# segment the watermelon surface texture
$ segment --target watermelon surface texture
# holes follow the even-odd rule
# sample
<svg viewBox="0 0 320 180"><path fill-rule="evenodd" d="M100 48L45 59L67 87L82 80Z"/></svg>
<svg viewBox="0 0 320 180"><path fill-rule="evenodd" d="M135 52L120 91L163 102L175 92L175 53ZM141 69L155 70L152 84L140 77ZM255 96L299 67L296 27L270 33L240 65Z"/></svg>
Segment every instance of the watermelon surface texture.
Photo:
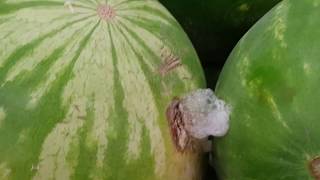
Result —
<svg viewBox="0 0 320 180"><path fill-rule="evenodd" d="M179 96L205 85L203 74L198 58L189 40L177 22L158 1L146 0L111 0L107 1L97 0L43 0L39 1L19 0L6 0L0 2L0 180L71 180L90 179L125 180L201 179L201 157L199 152L195 151L178 152L172 141L170 130L166 117L166 109L174 97Z"/></svg>
<svg viewBox="0 0 320 180"><path fill-rule="evenodd" d="M319 52L320 42L320 0L285 0L273 9L256 24L240 41L230 56L219 79L216 89L217 95L231 105L232 109L230 123L230 130L227 136L215 140L214 149L215 163L218 168L218 173L221 179L236 180L305 180L320 179L320 110L320 95L319 90L320 80L319 75L320 69Z"/></svg>
<svg viewBox="0 0 320 180"><path fill-rule="evenodd" d="M192 41L200 57L201 61L206 64L213 64L216 66L222 67L229 54L235 45L239 40L252 25L281 0L184 0L158 0L163 3L179 22L188 34Z"/></svg>

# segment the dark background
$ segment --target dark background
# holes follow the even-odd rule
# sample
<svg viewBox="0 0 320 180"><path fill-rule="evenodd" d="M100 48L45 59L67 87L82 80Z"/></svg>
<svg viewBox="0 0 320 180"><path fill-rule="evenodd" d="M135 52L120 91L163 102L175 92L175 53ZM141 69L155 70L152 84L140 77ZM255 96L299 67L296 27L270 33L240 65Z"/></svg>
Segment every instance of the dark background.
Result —
<svg viewBox="0 0 320 180"><path fill-rule="evenodd" d="M208 87L214 89L220 72L228 56L234 47L241 38L254 24L258 20L281 0L160 0L161 3L168 9L181 25L191 40L197 52L204 70ZM207 153L205 157L206 161L205 175L204 180L214 180L218 179L213 167L209 165L209 153Z"/></svg>
<svg viewBox="0 0 320 180"><path fill-rule="evenodd" d="M273 7L281 0L159 0L171 13L178 21L181 25L191 40L197 52L205 71L205 72L209 88L214 88L218 75L222 68L228 56L236 44L252 25Z"/></svg>

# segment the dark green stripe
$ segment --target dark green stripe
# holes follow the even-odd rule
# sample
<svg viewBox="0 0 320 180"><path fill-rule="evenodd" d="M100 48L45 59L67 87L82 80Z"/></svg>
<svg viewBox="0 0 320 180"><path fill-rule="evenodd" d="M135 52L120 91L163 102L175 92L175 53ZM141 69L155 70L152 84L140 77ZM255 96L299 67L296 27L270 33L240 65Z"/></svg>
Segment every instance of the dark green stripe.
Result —
<svg viewBox="0 0 320 180"><path fill-rule="evenodd" d="M38 64L36 66L32 71L26 71L21 73L16 79L18 79L17 80L13 82L23 87L25 87L25 91L27 92L31 92L31 90L37 88L38 85L45 80L46 80L47 73L50 68L65 52L65 48L67 47L67 43L59 47L53 51L51 55L47 56L49 57L43 60Z"/></svg>
<svg viewBox="0 0 320 180"><path fill-rule="evenodd" d="M141 5L140 7L131 8L119 9L116 10L120 11L144 11L151 15L155 15L155 16L167 21L169 24L173 25L177 24L176 20L168 13L170 12L165 13L155 8L149 7L151 6ZM149 23L151 21L152 19L149 19ZM140 15L139 18L142 18ZM121 15L118 16L122 17ZM159 5L160 7L160 4Z"/></svg>
<svg viewBox="0 0 320 180"><path fill-rule="evenodd" d="M75 31L72 36L65 40L66 42L61 46L57 48L45 59L40 61L32 71L27 71L20 73L16 79L17 79L14 83L22 87L25 87L25 91L30 93L38 87L41 83L45 83L45 81L47 81L50 74L48 73L53 64L62 56L64 55L65 51L65 50L75 39L75 37L79 35L84 28L88 27L93 22L89 22L83 26L83 28L79 28L79 30Z"/></svg>
<svg viewBox="0 0 320 180"><path fill-rule="evenodd" d="M140 17L138 18L127 16L123 16L125 17L120 17L128 21L149 32L155 36L159 39L162 39L166 37L161 37L161 35L164 36L166 32L164 31L167 30L171 30L171 32L173 28L178 29L175 27L179 27L179 24L176 22L173 23L175 24L171 24L167 25L160 21L156 20L149 19L144 17ZM182 31L181 27L179 30Z"/></svg>
<svg viewBox="0 0 320 180"><path fill-rule="evenodd" d="M130 40L120 28L118 28L119 31L125 39L128 44L135 55L141 68L144 75L148 82L150 88L152 92L152 95L156 103L156 107L159 113L158 121L162 123L159 124L165 124L162 122L165 117L164 116L165 109L162 107L165 107L166 103L163 99L163 92L164 90L161 84L162 80L162 77L158 75L160 74L154 72L154 69L150 69L146 63L143 55L138 53L136 49ZM149 50L148 53L153 57L150 59L157 59L158 57L154 55L148 47L146 47L142 46L144 50ZM139 45L142 42L138 42Z"/></svg>
<svg viewBox="0 0 320 180"><path fill-rule="evenodd" d="M43 7L49 6L47 7L60 6L62 9L64 4L62 0L62 2L42 1L30 1L28 2L24 2L11 4L3 2L0 2L0 15L11 13L12 13L21 9L32 7L36 7L45 6Z"/></svg>
<svg viewBox="0 0 320 180"><path fill-rule="evenodd" d="M126 173L128 177L131 177L131 179L153 179L155 170L155 163L154 156L151 151L151 146L150 142L154 139L150 139L149 133L150 133L142 122L148 121L148 119L140 120L143 125L143 130L141 136L141 150L139 158L135 161L132 160L127 166L127 171ZM138 53L135 49L136 49L129 39L119 27L117 29L123 37L125 41L130 47L137 59L141 69L150 86L152 93L153 98L154 98L156 103L155 105L159 113L159 117L157 117L158 122L162 121L162 125L164 124L163 119L164 121L164 113L160 113L165 111L163 98L161 93L162 89L161 84L161 79L159 76L155 75L153 71L149 68L147 64L144 62L143 55Z"/></svg>
<svg viewBox="0 0 320 180"><path fill-rule="evenodd" d="M153 76L152 81L154 81L160 84L163 82L167 84L170 91L173 91L169 94L171 94L174 96L181 96L181 94L175 94L175 92L183 92L186 90L185 85L182 79L179 78L176 73L172 72L163 78L156 70L161 66L164 61L159 59L161 53L160 51L158 56L154 54L150 47L148 46L146 42L143 41L137 33L132 30L125 24L119 21L119 25L124 28L125 31L132 36L132 37L142 48L142 49L146 51L146 53L150 55L152 57L150 59L154 61L158 59L158 63L153 63L154 67L156 68L152 69L146 77L154 75ZM160 96L163 96L164 94L158 91L156 94L160 94ZM161 88L162 92L163 91L165 89ZM138 56L142 57L144 56L138 55ZM143 60L144 59L140 60L143 61ZM151 33L154 34L156 33ZM164 43L166 46L165 42Z"/></svg>
<svg viewBox="0 0 320 180"><path fill-rule="evenodd" d="M35 172L30 170L32 165L37 165L39 160L39 156L44 141L48 135L58 123L64 119L67 112L67 108L62 106L62 98L60 98L63 93L65 87L72 77L73 69L75 63L91 37L98 24L85 36L85 38L80 43L79 47L73 59L52 84L46 95L41 98L37 106L31 111L26 110L25 108L30 99L29 94L25 89L28 89L28 85L22 86L14 82L8 82L5 86L0 88L0 106L5 107L7 114L6 121L3 122L3 126L0 130L0 159L4 162L8 162L8 167L14 170L11 176L13 180L29 179L33 176ZM24 142L18 143L19 134L25 129L30 129L30 132L26 134L26 138ZM53 59L57 58L53 54ZM30 83L31 83L33 79L29 79ZM58 49L56 53L60 53ZM50 63L45 64L49 65Z"/></svg>
<svg viewBox="0 0 320 180"><path fill-rule="evenodd" d="M205 82L203 77L203 73L200 62L194 49L190 41L185 33L178 23L176 21L175 25L166 25L160 22L154 22L150 23L150 20L142 17L138 19L130 17L122 17L123 19L132 23L154 35L154 36L163 41L163 44L169 47L171 52L180 58L184 68L186 68L191 74L198 75L191 77L190 81L197 82L197 86L205 87ZM123 26L128 27L128 26L121 22L118 23ZM169 75L165 77L170 77ZM166 43L169 42L170 44Z"/></svg>
<svg viewBox="0 0 320 180"><path fill-rule="evenodd" d="M124 4L127 4L133 2L142 1L146 1L144 0L129 0L125 1L122 1L118 3L113 5L113 8L116 8ZM108 0L106 0L106 1L107 1Z"/></svg>
<svg viewBox="0 0 320 180"><path fill-rule="evenodd" d="M151 26L152 26L149 20L149 23L145 23L143 24L139 22L141 21L132 20L137 18L133 18L131 19L127 17L121 17L124 19L135 25L140 28L144 30L145 30L159 39L162 39L160 33L159 35L159 31L161 23L153 23L157 25L153 27L150 27ZM120 21L118 23L120 28L121 27L122 27L126 29L130 35L133 33L135 34L131 36L138 38L139 41L138 42L140 45L142 42L143 47L146 48L147 52L153 57L148 61L152 61L152 65L156 65L162 62L157 55L155 55L151 49L147 46L147 43L146 43L140 38L138 34L137 34L129 28L128 28L126 24ZM161 54L161 52L158 53ZM148 27L149 26L149 29Z"/></svg>
<svg viewBox="0 0 320 180"><path fill-rule="evenodd" d="M124 170L126 166L126 158L125 160L127 149L127 145L128 147L127 140L129 139L128 128L128 113L124 107L124 103L125 93L121 83L120 74L118 68L118 58L116 49L114 41L118 41L118 37L114 37L111 30L112 26L111 24L108 24L108 34L110 38L112 56L114 73L113 74L113 87L114 101L113 110L109 119L108 123L109 127L115 131L117 135L108 137L108 145L106 157L105 164L109 164L108 171L104 172L104 179L115 179L120 180L125 179L127 180L126 172Z"/></svg>
<svg viewBox="0 0 320 180"><path fill-rule="evenodd" d="M74 56L69 64L65 69L61 76L59 77L62 77L58 80L61 81L56 83L59 84L55 87L59 88L59 95L54 98L61 99L60 97L63 95L63 91L67 84L73 77L74 76L73 71L75 64L81 55L89 41L94 32L98 26L100 22L100 20L90 31L79 44L79 46ZM52 132L53 128L49 130L43 130L40 125L40 127L39 127L33 131L34 133L34 139L39 138L39 134L45 134L45 136L41 136L41 139L37 142L43 142L39 145L43 144L44 141L48 134ZM43 119L36 119L40 121L36 123L35 124L35 125L39 125ZM39 156L35 156L35 158L39 158ZM34 152L38 152L36 151L31 151ZM43 104L44 106L47 104ZM59 121L60 122L62 119L59 120ZM78 131L81 132L81 130ZM42 148L38 149L41 150L41 149ZM37 159L38 161L40 160L38 159ZM61 108L61 103L60 106ZM37 131L38 129L38 133Z"/></svg>
<svg viewBox="0 0 320 180"><path fill-rule="evenodd" d="M79 156L74 158L78 159L77 160L77 165L75 169L75 173L71 178L71 179L76 180L87 180L91 178L89 176L96 163L97 145L90 142L88 147L88 139L90 139L90 135L89 133L93 128L94 121L96 117L95 118L94 107L94 97L90 98L91 103L87 103L87 115L85 118L85 122L84 126L81 130L79 135L80 137L79 143L80 143L79 147L76 147L79 152ZM75 152L70 152L70 154L78 154Z"/></svg>
<svg viewBox="0 0 320 180"><path fill-rule="evenodd" d="M0 84L2 84L6 76L10 69L27 55L34 52L34 51L42 42L48 38L52 37L72 25L85 20L91 17L92 16L88 16L68 23L65 25L46 34L32 41L27 44L17 48L4 62L3 66L0 69Z"/></svg>

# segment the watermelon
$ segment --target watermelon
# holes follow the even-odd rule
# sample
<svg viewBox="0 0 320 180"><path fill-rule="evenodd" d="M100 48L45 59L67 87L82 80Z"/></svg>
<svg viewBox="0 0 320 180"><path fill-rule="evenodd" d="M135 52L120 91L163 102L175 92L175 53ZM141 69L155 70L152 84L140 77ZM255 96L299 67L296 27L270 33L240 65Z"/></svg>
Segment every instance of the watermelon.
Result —
<svg viewBox="0 0 320 180"><path fill-rule="evenodd" d="M269 10L281 0L190 0L186 1L176 0L158 0L165 5L181 24L188 34L196 48L199 55L204 64L213 64L216 66L222 67L230 52L237 42L253 24Z"/></svg>
<svg viewBox="0 0 320 180"><path fill-rule="evenodd" d="M201 65L189 39L176 21L158 1L142 0L136 1L114 0L40 0L6 0L0 2L0 176L0 180L38 180L55 179L59 180L100 179L116 180L128 179L133 180L192 179L200 179L202 170L201 155L200 151L193 149L186 149L182 152L178 151L172 140L169 124L166 117L167 108L173 99L195 89L205 86Z"/></svg>
<svg viewBox="0 0 320 180"><path fill-rule="evenodd" d="M216 89L217 96L226 101L231 107L229 132L225 137L216 139L214 145L214 163L216 164L218 173L221 179L236 180L295 180L320 179L320 143L319 139L320 133L320 110L320 94L318 90L320 86L319 74L320 69L319 52L320 42L320 0L285 0L274 8L255 25L240 41L231 54L220 76Z"/></svg>

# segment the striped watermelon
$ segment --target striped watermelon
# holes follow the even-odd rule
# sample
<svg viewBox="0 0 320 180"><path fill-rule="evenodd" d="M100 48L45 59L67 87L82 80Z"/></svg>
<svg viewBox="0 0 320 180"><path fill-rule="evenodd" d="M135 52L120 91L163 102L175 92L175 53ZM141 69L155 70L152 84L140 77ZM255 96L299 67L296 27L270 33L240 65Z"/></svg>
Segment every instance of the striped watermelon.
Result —
<svg viewBox="0 0 320 180"><path fill-rule="evenodd" d="M320 105L320 80L319 76L320 66L320 30L320 0L284 0L256 24L241 40L230 56L220 76L216 91L219 96L232 106L229 134L223 138L216 139L214 147L218 172L222 179L235 180L320 180L320 113L319 109Z"/></svg>
<svg viewBox="0 0 320 180"><path fill-rule="evenodd" d="M182 153L177 150L172 140L166 116L166 109L174 97L182 95L192 90L204 86L203 73L196 54L189 40L173 17L157 1L149 0L77 0L73 1L53 0L6 0L0 2L0 154L0 180L32 180L103 179L157 180L168 179L201 179L201 154L196 150L187 149Z"/></svg>

